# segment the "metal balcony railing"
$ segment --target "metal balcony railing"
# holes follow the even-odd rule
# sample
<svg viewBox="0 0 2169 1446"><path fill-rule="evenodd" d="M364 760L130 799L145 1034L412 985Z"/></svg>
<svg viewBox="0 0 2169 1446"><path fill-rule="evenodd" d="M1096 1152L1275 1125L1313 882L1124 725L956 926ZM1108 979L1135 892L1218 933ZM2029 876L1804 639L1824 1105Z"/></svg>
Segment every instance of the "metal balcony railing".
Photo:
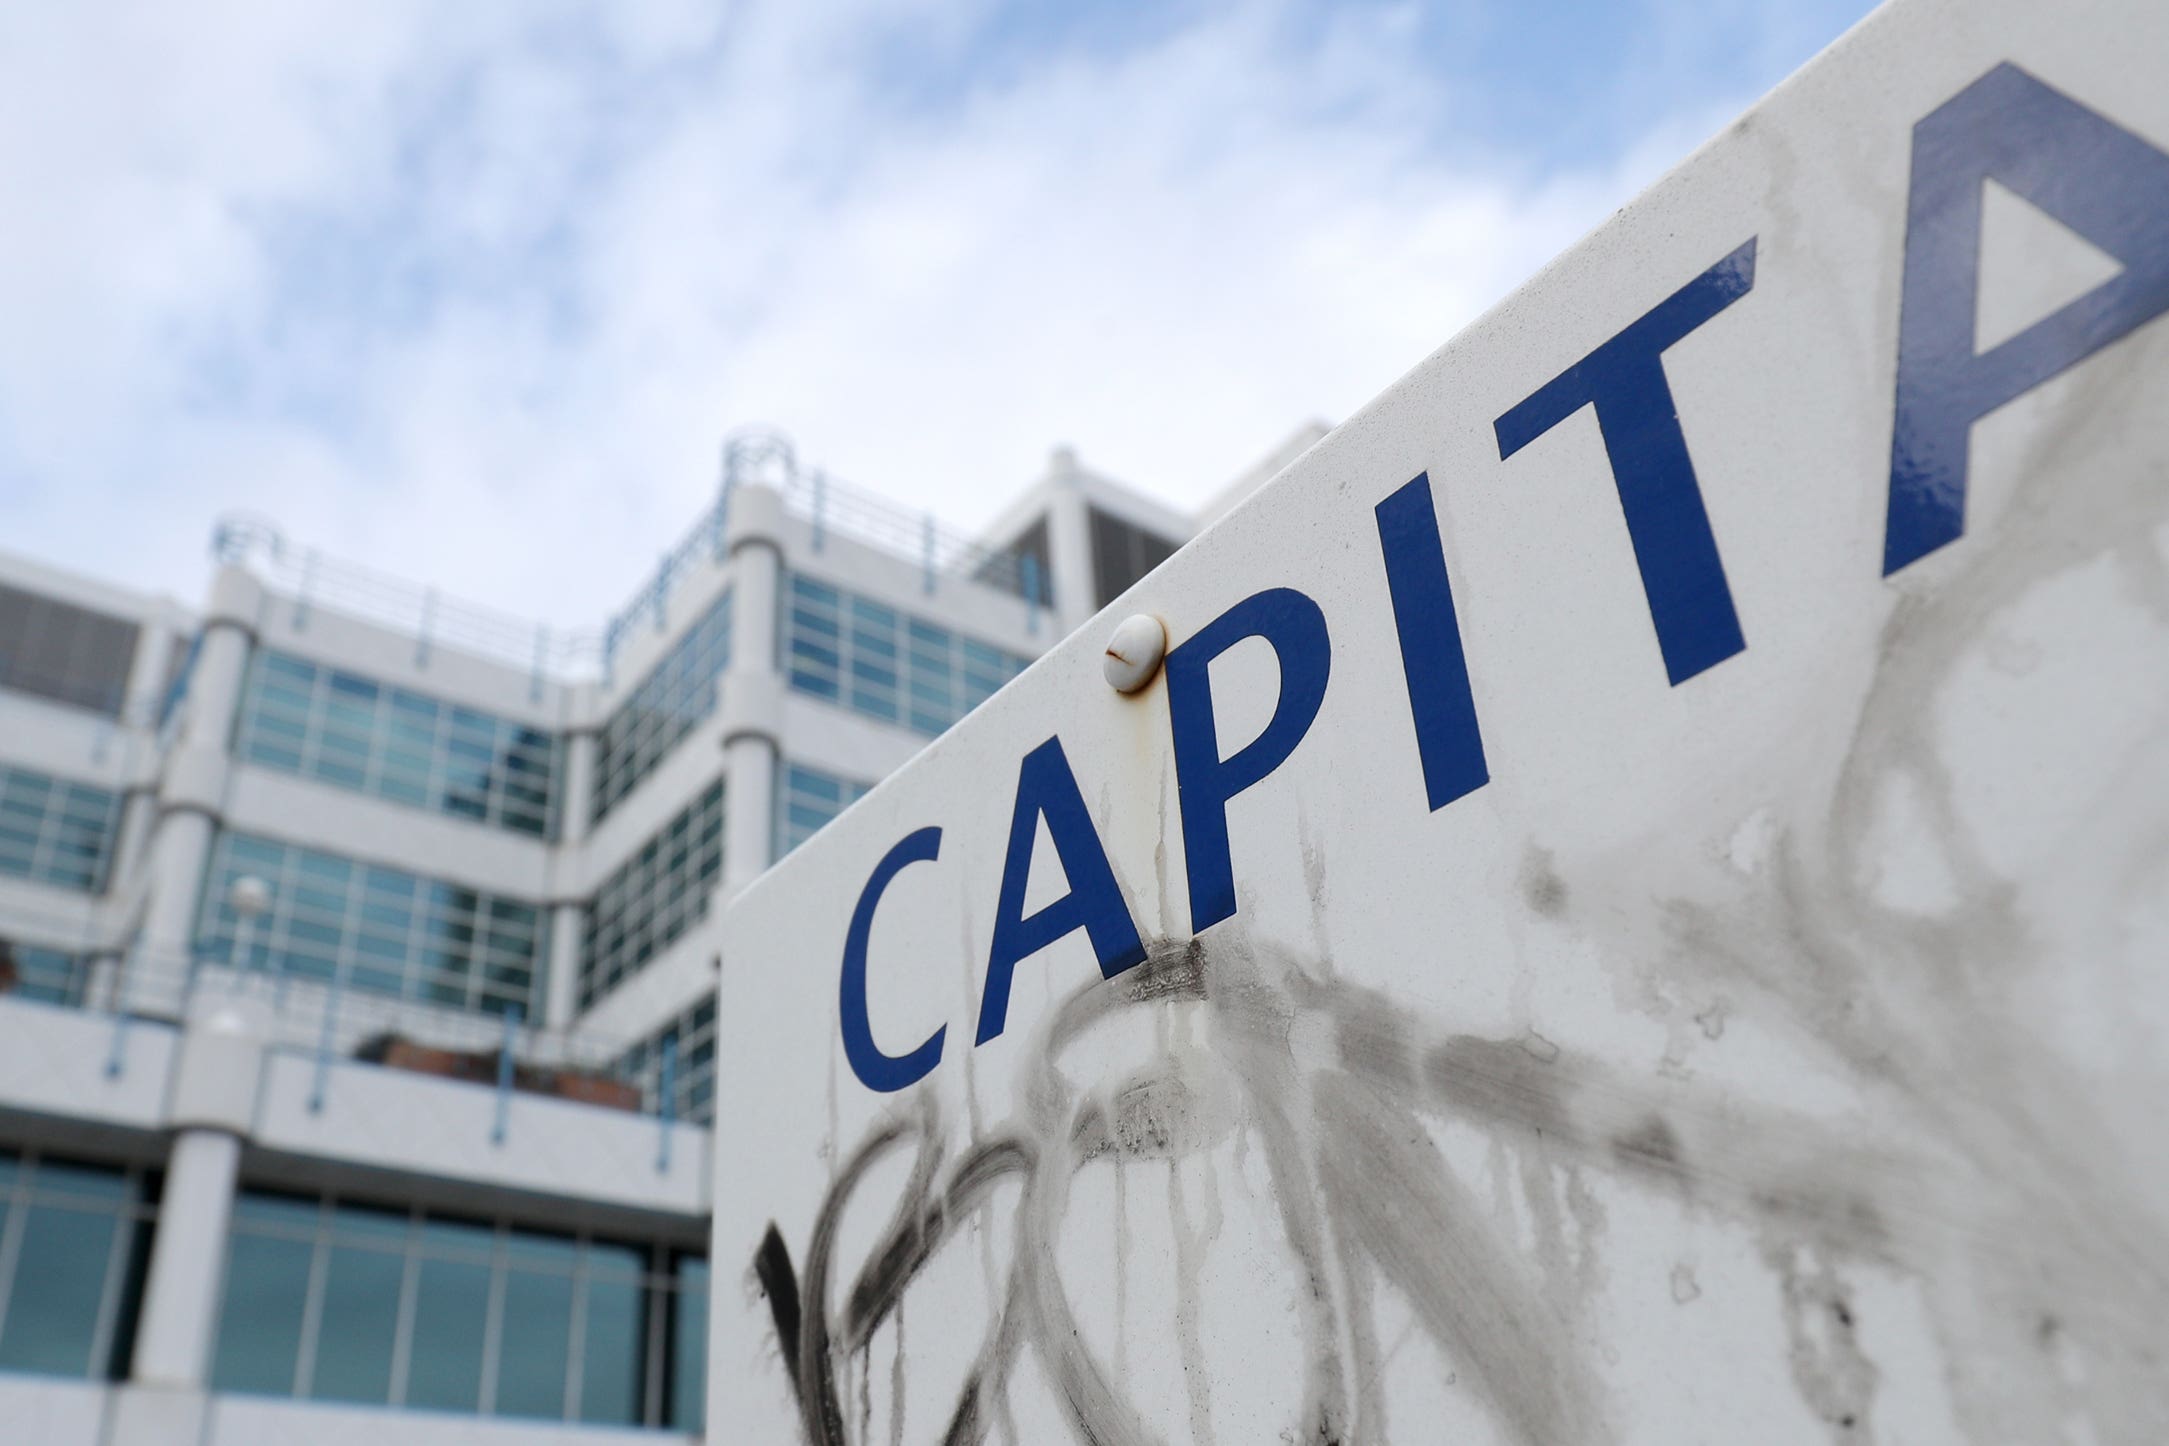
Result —
<svg viewBox="0 0 2169 1446"><path fill-rule="evenodd" d="M503 1132L514 1094L537 1094L649 1116L659 1123L658 1169L668 1167L671 1131L678 1123L703 1123L713 1116L714 1010L695 1028L682 1019L660 1033L633 1040L582 1029L552 1029L530 1024L513 1011L495 1017L346 987L343 982L237 968L191 956L159 957L143 949L76 952L0 944L0 998L110 1017L114 1031L106 1071L117 1077L127 1069L127 1031L146 1022L179 1026L203 990L246 990L269 1002L271 1048L315 1059L309 1108L319 1112L336 1086L335 1065L362 1064L484 1084L498 1090L497 1130Z"/></svg>
<svg viewBox="0 0 2169 1446"><path fill-rule="evenodd" d="M222 518L213 529L212 551L217 561L248 566L292 602L297 624L304 625L311 609L322 606L413 636L422 661L434 645L452 647L531 672L539 692L543 679L613 681L611 665L626 637L639 625L667 628L674 596L701 560L722 560L732 493L740 486L759 482L780 491L787 509L809 522L816 550L832 535L843 536L917 565L929 594L949 580L966 581L1005 592L1045 607L1050 591L1035 557L986 547L941 524L932 513L903 508L872 492L842 483L821 469L802 469L786 437L751 429L725 440L718 494L631 597L599 628L560 630L448 596L437 591L293 542L265 518L239 514Z"/></svg>

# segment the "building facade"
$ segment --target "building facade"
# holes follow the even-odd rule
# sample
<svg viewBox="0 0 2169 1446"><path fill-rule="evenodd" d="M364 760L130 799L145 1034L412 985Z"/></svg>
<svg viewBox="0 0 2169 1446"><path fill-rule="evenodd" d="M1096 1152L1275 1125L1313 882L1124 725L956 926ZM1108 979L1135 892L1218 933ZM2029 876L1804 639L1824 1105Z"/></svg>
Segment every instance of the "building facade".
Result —
<svg viewBox="0 0 2169 1446"><path fill-rule="evenodd" d="M197 609L0 555L0 1423L0 1439L57 1446L254 1446L301 1441L605 1441L634 1428L685 1441L702 1435L717 976L745 962L695 923L1181 545L1191 520L1084 470L1066 453L977 541L800 467L780 439L744 436L728 444L717 499L627 607L599 631L564 637L293 547L262 523L222 524L209 598Z"/></svg>

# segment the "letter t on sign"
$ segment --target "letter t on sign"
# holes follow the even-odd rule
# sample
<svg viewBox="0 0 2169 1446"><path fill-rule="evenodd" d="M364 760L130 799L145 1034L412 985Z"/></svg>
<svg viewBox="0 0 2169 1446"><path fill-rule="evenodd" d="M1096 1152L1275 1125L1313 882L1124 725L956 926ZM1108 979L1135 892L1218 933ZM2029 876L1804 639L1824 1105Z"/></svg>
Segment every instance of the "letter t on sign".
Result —
<svg viewBox="0 0 2169 1446"><path fill-rule="evenodd" d="M1745 643L1661 360L1663 352L1752 290L1757 242L1752 238L1496 420L1495 431L1502 461L1586 406L1594 405L1670 682L1675 686L1744 649Z"/></svg>

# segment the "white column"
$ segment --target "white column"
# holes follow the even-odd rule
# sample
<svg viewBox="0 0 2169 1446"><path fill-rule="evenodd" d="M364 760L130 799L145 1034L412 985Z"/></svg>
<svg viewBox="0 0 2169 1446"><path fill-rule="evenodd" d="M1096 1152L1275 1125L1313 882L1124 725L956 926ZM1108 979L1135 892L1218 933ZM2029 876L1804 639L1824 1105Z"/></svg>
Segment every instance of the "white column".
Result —
<svg viewBox="0 0 2169 1446"><path fill-rule="evenodd" d="M1079 465L1074 451L1060 447L1050 459L1049 479L1061 485L1050 489L1048 504L1049 553L1051 577L1046 584L1054 615L1044 646L1049 646L1087 620L1097 610L1088 505L1079 484Z"/></svg>
<svg viewBox="0 0 2169 1446"><path fill-rule="evenodd" d="M557 904L553 912L543 1024L549 1029L562 1030L569 1027L578 1011L578 981L584 938L585 908L576 902Z"/></svg>
<svg viewBox="0 0 2169 1446"><path fill-rule="evenodd" d="M782 506L780 494L764 486L746 486L738 491L732 505L729 563L732 573L732 650L730 666L722 681L721 738L725 761L725 845L723 888L726 898L767 869L772 854L774 779L780 753L783 690L777 655L778 612L782 569Z"/></svg>
<svg viewBox="0 0 2169 1446"><path fill-rule="evenodd" d="M148 866L148 900L139 943L139 960L145 973L157 978L178 977L192 952L196 907L215 832L213 817L197 808L176 808L168 804L156 823Z"/></svg>
<svg viewBox="0 0 2169 1446"><path fill-rule="evenodd" d="M732 503L728 561L732 575L732 650L729 674L777 672L777 618L782 560L782 495L765 486L748 486L738 489Z"/></svg>
<svg viewBox="0 0 2169 1446"><path fill-rule="evenodd" d="M168 1163L131 1370L134 1384L170 1390L202 1390L207 1379L244 1137L252 1127L261 1077L267 1016L264 1001L251 995L222 992L200 999L185 1024L169 1098L168 1119L177 1132Z"/></svg>
<svg viewBox="0 0 2169 1446"><path fill-rule="evenodd" d="M153 1250L133 1358L132 1379L139 1384L182 1389L201 1388L207 1383L210 1345L215 1326L241 1153L240 1138L218 1129L196 1128L182 1131L174 1141L166 1171Z"/></svg>
<svg viewBox="0 0 2169 1446"><path fill-rule="evenodd" d="M558 845L567 850L585 840L592 822L593 783L598 735L592 728L567 732L563 771L560 782L558 817Z"/></svg>
<svg viewBox="0 0 2169 1446"><path fill-rule="evenodd" d="M182 968L191 950L196 904L225 792L229 766L228 749L252 645L254 620L261 601L261 588L247 572L230 565L217 575L184 705L185 711L174 746L165 761L159 792L159 811L148 860L150 896L141 936L142 957L148 970L162 972Z"/></svg>
<svg viewBox="0 0 2169 1446"><path fill-rule="evenodd" d="M723 886L728 898L765 870L771 861L773 841L774 780L777 763L777 747L772 735L747 731L734 734L725 745L725 842Z"/></svg>

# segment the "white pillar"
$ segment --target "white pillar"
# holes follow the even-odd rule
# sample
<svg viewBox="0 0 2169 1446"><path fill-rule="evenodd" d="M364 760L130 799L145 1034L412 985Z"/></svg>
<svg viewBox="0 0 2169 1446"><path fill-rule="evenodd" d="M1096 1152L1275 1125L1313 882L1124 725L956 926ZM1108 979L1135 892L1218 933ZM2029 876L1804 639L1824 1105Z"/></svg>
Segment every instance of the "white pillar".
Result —
<svg viewBox="0 0 2169 1446"><path fill-rule="evenodd" d="M725 745L725 841L723 883L726 897L734 894L766 869L772 859L774 827L774 781L777 765L777 747L772 735L747 731L734 734Z"/></svg>
<svg viewBox="0 0 2169 1446"><path fill-rule="evenodd" d="M593 783L598 733L592 728L566 732L563 771L561 775L558 808L558 844L562 849L581 843L588 834L592 821Z"/></svg>
<svg viewBox="0 0 2169 1446"><path fill-rule="evenodd" d="M562 902L555 906L552 921L543 1025L551 1030L563 1030L570 1026L578 1011L578 980L584 940L585 908L578 903Z"/></svg>
<svg viewBox="0 0 2169 1446"><path fill-rule="evenodd" d="M560 786L557 841L551 846L551 884L558 901L553 912L542 1024L552 1030L568 1029L578 1011L578 976L584 941L585 908L575 897L586 885L586 872L581 866L585 841L592 823L592 792L598 734L591 728L567 732ZM581 701L591 707L592 696Z"/></svg>
<svg viewBox="0 0 2169 1446"><path fill-rule="evenodd" d="M192 1128L177 1135L169 1157L133 1359L132 1379L139 1384L182 1389L202 1388L207 1383L210 1346L215 1327L241 1154L241 1139L220 1129Z"/></svg>
<svg viewBox="0 0 2169 1446"><path fill-rule="evenodd" d="M185 1023L168 1100L168 1119L177 1132L168 1162L131 1369L136 1385L172 1390L202 1390L207 1380L244 1137L252 1127L261 1077L267 1016L263 1001L251 995L223 992L201 999Z"/></svg>
<svg viewBox="0 0 2169 1446"><path fill-rule="evenodd" d="M177 980L193 951L193 931L197 903L215 832L213 817L198 809L167 806L156 823L149 860L148 899L139 942L140 967L148 976Z"/></svg>
<svg viewBox="0 0 2169 1446"><path fill-rule="evenodd" d="M772 860L774 781L781 749L783 686L777 657L778 615L782 569L782 503L780 494L766 486L745 486L735 494L732 505L729 560L733 601L731 663L722 681L721 739L725 762L725 839L723 889L727 898L764 871Z"/></svg>
<svg viewBox="0 0 2169 1446"><path fill-rule="evenodd" d="M782 566L783 506L780 493L764 485L739 488L732 503L728 560L732 575L732 649L729 674L777 672L777 614Z"/></svg>
<svg viewBox="0 0 2169 1446"><path fill-rule="evenodd" d="M150 894L140 940L145 969L158 973L182 969L192 950L195 913L211 845L224 800L229 769L228 749L253 641L254 621L261 604L261 589L251 575L230 565L215 580L176 741L165 761L159 791L159 810L148 862Z"/></svg>
<svg viewBox="0 0 2169 1446"><path fill-rule="evenodd" d="M1088 503L1079 484L1080 468L1074 451L1061 447L1050 460L1049 478L1060 485L1050 490L1048 507L1049 569L1053 576L1045 582L1054 617L1047 647L1074 630L1097 611Z"/></svg>

